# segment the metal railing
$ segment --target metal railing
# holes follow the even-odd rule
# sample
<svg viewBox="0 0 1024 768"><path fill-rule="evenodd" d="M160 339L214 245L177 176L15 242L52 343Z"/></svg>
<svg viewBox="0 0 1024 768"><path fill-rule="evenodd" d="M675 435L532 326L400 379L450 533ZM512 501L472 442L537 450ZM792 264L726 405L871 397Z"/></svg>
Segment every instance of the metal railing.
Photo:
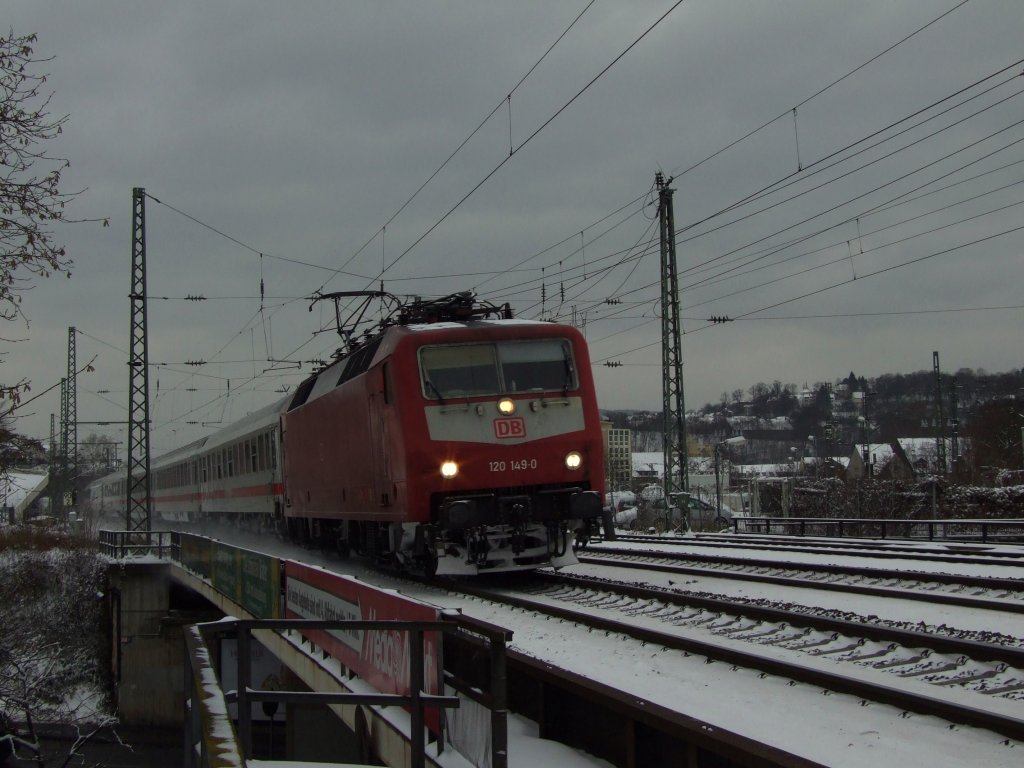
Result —
<svg viewBox="0 0 1024 768"><path fill-rule="evenodd" d="M209 768L239 764L228 761L226 755L251 755L252 729L250 702L264 702L341 704L378 706L403 705L410 709L412 766L424 766L424 707L458 708L459 697L424 694L424 632L438 632L485 649L489 667L482 678L467 679L442 669L441 680L462 696L490 710L490 768L507 768L507 644L513 634L509 630L454 612L442 612L440 622L256 619L223 621L197 625L186 630L186 766ZM253 629L279 631L397 630L409 633L409 691L408 695L304 692L257 690L250 688L249 645ZM100 534L101 552L114 559L131 559L149 557L178 561L183 551L180 535L167 531L139 532L102 530ZM223 693L207 645L207 638L228 633L237 633L239 667L237 692ZM232 703L238 703L237 732L226 707ZM439 746L445 744L443 716L440 723Z"/></svg>
<svg viewBox="0 0 1024 768"><path fill-rule="evenodd" d="M1024 519L939 519L905 520L804 518L736 517L731 521L736 534L774 534L842 538L891 538L916 540L995 543L1024 541Z"/></svg>
<svg viewBox="0 0 1024 768"><path fill-rule="evenodd" d="M115 559L139 558L152 556L162 559L176 559L178 547L176 533L169 531L121 531L99 530L99 540L101 553Z"/></svg>
<svg viewBox="0 0 1024 768"><path fill-rule="evenodd" d="M425 632L452 632L459 628L456 623L444 622L366 621L360 620L233 620L194 625L186 636L190 675L186 674L186 765L192 768L218 768L239 763L225 761L252 755L252 738L251 703L262 702L335 704L378 706L407 706L410 712L411 768L423 768L425 761L424 709L428 707L457 708L460 704L459 697L427 694L423 692L425 677L423 636ZM253 630L299 631L308 630L341 631L379 630L408 632L409 637L409 694L307 692L252 689L251 684L250 650ZM211 668L207 638L230 633L237 632L238 652L238 689L224 694ZM224 705L236 702L238 727L236 734Z"/></svg>

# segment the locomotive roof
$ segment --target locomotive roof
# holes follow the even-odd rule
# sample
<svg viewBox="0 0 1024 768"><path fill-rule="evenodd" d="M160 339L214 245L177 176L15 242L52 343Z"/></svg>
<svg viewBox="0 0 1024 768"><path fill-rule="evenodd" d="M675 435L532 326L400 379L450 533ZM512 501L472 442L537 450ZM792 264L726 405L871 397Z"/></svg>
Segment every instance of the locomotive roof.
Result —
<svg viewBox="0 0 1024 768"><path fill-rule="evenodd" d="M524 326L549 326L558 325L543 321L514 318L512 319L483 319L464 322L453 322L449 321L423 324L411 324L400 327L416 332L450 329L459 329L493 327Z"/></svg>

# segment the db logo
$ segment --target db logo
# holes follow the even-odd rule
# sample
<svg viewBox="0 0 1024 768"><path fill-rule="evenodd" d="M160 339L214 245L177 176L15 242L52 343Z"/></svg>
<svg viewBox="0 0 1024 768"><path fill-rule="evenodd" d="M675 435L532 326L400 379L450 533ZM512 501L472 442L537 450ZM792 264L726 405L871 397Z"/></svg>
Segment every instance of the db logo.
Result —
<svg viewBox="0 0 1024 768"><path fill-rule="evenodd" d="M521 438L526 436L526 430L524 418L515 417L511 418L499 418L493 421L495 436L499 439Z"/></svg>

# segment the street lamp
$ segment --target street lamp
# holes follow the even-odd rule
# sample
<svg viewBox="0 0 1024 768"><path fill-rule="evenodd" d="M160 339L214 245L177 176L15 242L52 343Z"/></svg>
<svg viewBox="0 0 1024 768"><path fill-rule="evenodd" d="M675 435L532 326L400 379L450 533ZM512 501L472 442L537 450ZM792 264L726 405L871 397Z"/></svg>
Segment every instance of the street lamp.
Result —
<svg viewBox="0 0 1024 768"><path fill-rule="evenodd" d="M720 463L720 455L722 447L730 447L737 448L745 445L746 439L741 435L726 439L716 444L714 451L715 467L716 493L716 514L720 519L722 510L721 505L721 494Z"/></svg>

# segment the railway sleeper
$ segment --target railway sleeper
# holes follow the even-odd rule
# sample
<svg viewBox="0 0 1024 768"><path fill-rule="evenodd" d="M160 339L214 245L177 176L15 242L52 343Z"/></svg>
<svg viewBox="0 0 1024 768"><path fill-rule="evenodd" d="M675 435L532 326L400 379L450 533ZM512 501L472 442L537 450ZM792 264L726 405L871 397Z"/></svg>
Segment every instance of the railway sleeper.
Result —
<svg viewBox="0 0 1024 768"><path fill-rule="evenodd" d="M660 601L650 600L628 608L622 608L622 612L630 616L649 616L658 612L665 606Z"/></svg>
<svg viewBox="0 0 1024 768"><path fill-rule="evenodd" d="M1007 667L1006 663L1001 663L990 669L977 669L972 672L964 672L964 673L945 680L934 681L939 685L948 685L946 686L961 685L991 679L1002 674L1006 671Z"/></svg>
<svg viewBox="0 0 1024 768"><path fill-rule="evenodd" d="M862 663L887 656L893 653L898 647L896 643L892 643L879 647L876 643L875 650L868 650L863 653L850 655L847 660L858 663Z"/></svg>
<svg viewBox="0 0 1024 768"><path fill-rule="evenodd" d="M897 667L910 665L921 661L931 656L933 652L929 649L921 649L917 655L906 658L896 658L885 661L877 662L871 666L876 669L884 670Z"/></svg>
<svg viewBox="0 0 1024 768"><path fill-rule="evenodd" d="M850 643L834 648L819 648L811 649L808 653L814 656L822 656L847 653L858 649L864 645L866 641L864 638L859 638Z"/></svg>
<svg viewBox="0 0 1024 768"><path fill-rule="evenodd" d="M737 633L746 632L764 626L763 622L755 621L754 622L746 623L736 627L731 627L718 630L716 634L728 636L736 635Z"/></svg>
<svg viewBox="0 0 1024 768"><path fill-rule="evenodd" d="M901 677L906 678L917 677L957 670L966 664L968 660L966 656L961 656L953 660L939 658L927 663L917 665L917 668L902 672L896 673Z"/></svg>
<svg viewBox="0 0 1024 768"><path fill-rule="evenodd" d="M727 635L733 632L756 627L756 623L743 624L743 617L735 617L723 616L722 623L716 624L709 624L706 628L718 635Z"/></svg>
<svg viewBox="0 0 1024 768"><path fill-rule="evenodd" d="M1024 679L1015 678L1005 684L994 688L988 688L983 685L976 688L977 692L992 696L1001 696L1021 691L1024 691Z"/></svg>
<svg viewBox="0 0 1024 768"><path fill-rule="evenodd" d="M831 635L825 638L812 640L798 645L790 646L784 646L791 650L796 650L801 651L813 648L824 646L838 639L839 635L838 633L832 633Z"/></svg>
<svg viewBox="0 0 1024 768"><path fill-rule="evenodd" d="M777 638L762 641L762 644L769 645L776 645L784 648L786 643L801 639L810 635L812 631L809 627L795 631L797 633Z"/></svg>
<svg viewBox="0 0 1024 768"><path fill-rule="evenodd" d="M761 642L762 638L766 638L788 629L788 624L783 623L770 626L762 631L743 635L738 635L735 639L750 641ZM765 626L763 624L759 626Z"/></svg>

